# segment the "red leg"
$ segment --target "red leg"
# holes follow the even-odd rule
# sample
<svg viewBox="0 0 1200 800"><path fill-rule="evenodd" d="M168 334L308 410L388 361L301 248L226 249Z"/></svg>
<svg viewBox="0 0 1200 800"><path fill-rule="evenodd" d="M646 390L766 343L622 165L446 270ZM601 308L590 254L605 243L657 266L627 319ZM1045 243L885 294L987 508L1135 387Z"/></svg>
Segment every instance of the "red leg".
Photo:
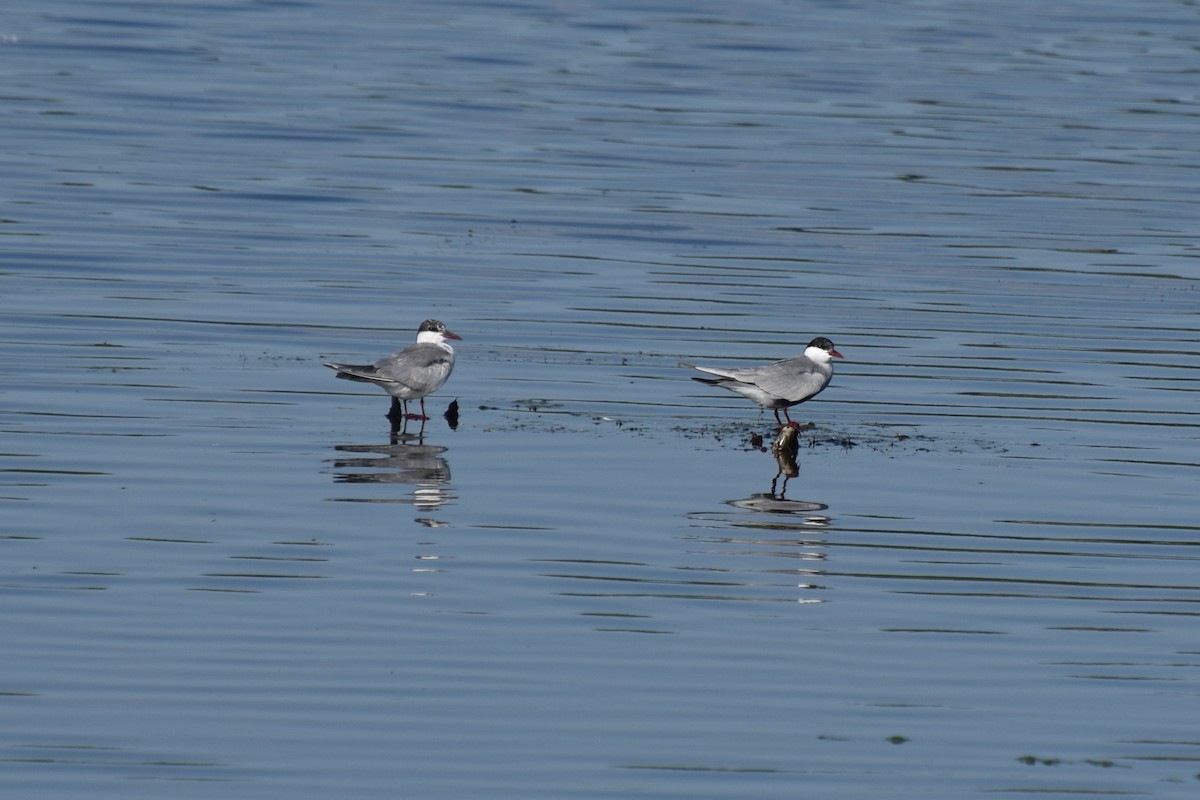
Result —
<svg viewBox="0 0 1200 800"><path fill-rule="evenodd" d="M416 419L424 421L429 420L425 413L424 402L423 397L419 399L421 411L420 415L414 414L406 414L407 418L412 419Z"/></svg>

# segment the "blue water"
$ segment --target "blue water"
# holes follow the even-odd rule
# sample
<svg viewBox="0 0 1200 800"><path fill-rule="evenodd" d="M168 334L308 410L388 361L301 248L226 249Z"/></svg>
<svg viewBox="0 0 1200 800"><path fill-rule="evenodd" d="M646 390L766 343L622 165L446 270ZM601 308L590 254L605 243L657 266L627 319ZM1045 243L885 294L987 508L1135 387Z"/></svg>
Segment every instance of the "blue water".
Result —
<svg viewBox="0 0 1200 800"><path fill-rule="evenodd" d="M752 2L739 4L123 3L12 3L0 27L5 190L0 198L0 628L0 790L12 797L828 798L1107 795L1192 798L1200 777L1196 486L1200 349L1197 327L1195 8L1185 3ZM845 356L828 391L792 413L806 422L795 477L751 439L772 436L772 420L741 398L693 383L678 361L741 366L793 355L814 335L828 335ZM333 378L322 360L372 360L406 344L431 315L463 336L451 382L427 402L434 418L393 436L384 393ZM458 428L440 415L457 398Z"/></svg>

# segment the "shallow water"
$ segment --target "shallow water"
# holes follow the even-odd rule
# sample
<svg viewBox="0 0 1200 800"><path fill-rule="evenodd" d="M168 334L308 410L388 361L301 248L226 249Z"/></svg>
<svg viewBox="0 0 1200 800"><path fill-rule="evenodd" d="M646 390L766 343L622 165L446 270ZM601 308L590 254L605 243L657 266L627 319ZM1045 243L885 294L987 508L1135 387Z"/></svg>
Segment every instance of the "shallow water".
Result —
<svg viewBox="0 0 1200 800"><path fill-rule="evenodd" d="M329 797L946 797L1080 793L1191 798L1199 775L1196 494L1200 347L1197 326L1195 9L1187 4L974 4L501 5L351 3L17 4L1 28L6 190L0 219L0 483L4 664L0 672L0 786L15 796ZM829 390L793 415L808 421L794 478L750 438L771 435L771 419L738 397L693 383L679 360L740 366L791 355L815 334L831 337L845 357ZM335 379L320 361L374 359L406 343L428 315L464 336L452 381L429 401L431 422L390 436L383 393ZM439 416L453 398L462 409L457 430Z"/></svg>

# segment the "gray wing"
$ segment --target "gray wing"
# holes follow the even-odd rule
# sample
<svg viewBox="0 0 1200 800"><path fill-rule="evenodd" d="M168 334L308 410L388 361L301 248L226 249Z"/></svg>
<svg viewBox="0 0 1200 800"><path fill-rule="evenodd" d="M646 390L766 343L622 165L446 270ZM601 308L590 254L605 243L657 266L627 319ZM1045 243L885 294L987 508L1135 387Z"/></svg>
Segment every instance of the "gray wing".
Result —
<svg viewBox="0 0 1200 800"><path fill-rule="evenodd" d="M820 365L801 355L773 363L762 367L729 371L727 375L737 380L754 384L770 394L795 402L806 399L822 391L829 382L832 370L822 369Z"/></svg>
<svg viewBox="0 0 1200 800"><path fill-rule="evenodd" d="M324 366L335 370L338 378L356 381L372 383L381 383L380 379L375 373L375 365L363 365L345 364L333 362L324 362Z"/></svg>
<svg viewBox="0 0 1200 800"><path fill-rule="evenodd" d="M374 365L371 380L382 383L397 384L408 389L412 397L423 397L441 387L451 374L454 363L454 356L444 348L433 344L418 343L377 361Z"/></svg>
<svg viewBox="0 0 1200 800"><path fill-rule="evenodd" d="M703 382L716 383L726 380L731 380L741 382L751 382L747 375L754 373L756 368L744 369L726 369L695 365L688 362L680 361L678 365L706 373L716 377L712 378L702 377L694 377L693 379Z"/></svg>

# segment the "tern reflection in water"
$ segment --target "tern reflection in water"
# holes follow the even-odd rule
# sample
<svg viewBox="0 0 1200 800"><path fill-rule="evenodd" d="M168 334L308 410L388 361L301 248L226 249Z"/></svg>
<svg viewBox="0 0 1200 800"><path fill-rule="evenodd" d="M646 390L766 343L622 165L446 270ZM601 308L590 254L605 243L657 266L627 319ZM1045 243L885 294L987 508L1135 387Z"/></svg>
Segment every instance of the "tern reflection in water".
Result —
<svg viewBox="0 0 1200 800"><path fill-rule="evenodd" d="M829 557L823 536L832 523L824 503L789 499L776 491L781 468L777 463L777 472L771 483L771 491L753 493L748 497L725 500L725 511L710 510L690 513L688 517L696 523L696 530L687 537L692 541L702 543L698 551L724 559L721 569L734 573L746 573L755 577L746 581L746 586L769 587L773 590L786 589L784 594L772 595L772 599L808 603L826 602L816 591L826 588L823 581L825 570L820 564ZM794 593L797 589L802 593L797 597Z"/></svg>
<svg viewBox="0 0 1200 800"><path fill-rule="evenodd" d="M347 444L334 446L340 455L331 461L334 471L334 482L341 484L390 485L399 484L411 485L413 489L411 497L336 497L331 499L345 502L408 503L425 510L435 509L454 499L448 486L451 476L449 465L443 455L447 448L435 445L424 445L418 437L394 437L389 444Z"/></svg>
<svg viewBox="0 0 1200 800"><path fill-rule="evenodd" d="M786 495L789 480L799 475L798 452L798 432L813 427L811 424L807 426L783 426L770 447L770 451L776 462L777 471L770 484L769 492L755 493L748 498L726 501L729 505L745 510L763 513L782 514L810 514L828 509L826 505L821 503L788 499ZM823 526L829 524L829 517L821 515L812 515L804 521L804 525Z"/></svg>
<svg viewBox="0 0 1200 800"><path fill-rule="evenodd" d="M771 483L770 495L781 501L785 501L788 481L799 475L798 453L799 445L798 433L802 430L807 430L815 426L811 422L805 426L783 426L778 433L770 448L771 454L775 457L777 465L777 472ZM778 483L782 477L782 484Z"/></svg>

